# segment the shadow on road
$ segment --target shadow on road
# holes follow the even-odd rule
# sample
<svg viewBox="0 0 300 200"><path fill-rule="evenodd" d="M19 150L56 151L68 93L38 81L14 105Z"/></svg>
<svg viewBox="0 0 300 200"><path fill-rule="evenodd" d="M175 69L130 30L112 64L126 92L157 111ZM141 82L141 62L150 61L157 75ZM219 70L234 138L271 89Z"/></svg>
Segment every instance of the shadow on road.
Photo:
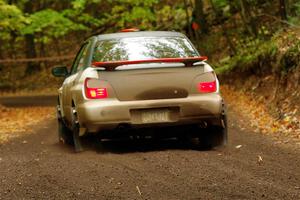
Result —
<svg viewBox="0 0 300 200"><path fill-rule="evenodd" d="M125 153L140 152L161 151L166 150L171 150L178 149L185 150L192 149L192 146L185 143L174 138L175 139L166 139L162 140L150 139L131 139L124 140L126 139L119 140L103 141L99 143L95 146L95 150L99 153L103 153L108 152L121 154Z"/></svg>
<svg viewBox="0 0 300 200"><path fill-rule="evenodd" d="M82 138L82 143L84 147L84 151L94 151L98 153L112 153L121 154L139 152L150 152L154 151L175 150L199 150L204 151L208 149L200 149L196 147L194 143L186 138L178 139L175 137L171 138L149 137L125 137L114 139L106 140L102 140L98 137L93 135L94 136L87 136ZM63 147L67 151L73 150L72 145L67 148ZM158 135L163 133L156 132ZM66 146L68 145L60 145L62 146ZM181 134L184 135L184 133Z"/></svg>

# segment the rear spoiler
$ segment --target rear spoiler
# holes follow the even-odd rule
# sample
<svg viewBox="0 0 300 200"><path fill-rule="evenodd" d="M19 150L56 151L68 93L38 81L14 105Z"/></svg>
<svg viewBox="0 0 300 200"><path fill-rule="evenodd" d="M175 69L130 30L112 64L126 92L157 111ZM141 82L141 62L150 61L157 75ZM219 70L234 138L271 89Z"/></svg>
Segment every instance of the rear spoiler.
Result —
<svg viewBox="0 0 300 200"><path fill-rule="evenodd" d="M92 65L96 67L102 67L106 69L108 71L112 71L116 68L123 65L141 64L150 63L182 63L186 65L184 66L190 67L188 66L193 66L193 64L197 62L206 61L208 58L205 56L201 56L200 57L196 57L176 58L161 58L157 59L139 60L133 60L117 61L97 62L92 62Z"/></svg>

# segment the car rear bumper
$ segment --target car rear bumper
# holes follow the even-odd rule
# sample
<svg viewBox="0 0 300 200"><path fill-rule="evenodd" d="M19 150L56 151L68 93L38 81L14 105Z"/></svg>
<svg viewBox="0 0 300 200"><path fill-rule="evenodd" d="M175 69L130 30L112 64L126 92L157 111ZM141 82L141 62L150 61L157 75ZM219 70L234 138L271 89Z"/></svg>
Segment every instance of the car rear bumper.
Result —
<svg viewBox="0 0 300 200"><path fill-rule="evenodd" d="M203 122L211 124L215 124L220 123L220 117L223 109L223 100L219 93L211 93L213 94L198 95L190 96L186 98L172 99L147 100L139 101L120 101L116 99L102 100L90 100L76 106L81 127L86 128L88 132L97 132L103 130L108 130L115 129L121 126L142 127L165 126L171 126L189 124L195 124ZM151 109L168 109L170 118L170 121L146 123L140 120L141 113L145 110Z"/></svg>

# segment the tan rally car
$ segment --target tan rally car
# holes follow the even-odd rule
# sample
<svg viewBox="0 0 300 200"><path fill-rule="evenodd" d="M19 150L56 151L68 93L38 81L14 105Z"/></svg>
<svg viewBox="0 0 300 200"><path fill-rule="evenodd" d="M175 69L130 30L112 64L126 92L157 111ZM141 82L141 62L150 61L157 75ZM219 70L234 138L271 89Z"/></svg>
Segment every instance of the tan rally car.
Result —
<svg viewBox="0 0 300 200"><path fill-rule="evenodd" d="M170 136L170 130L185 129L177 137L182 138L188 136L198 140L198 144L209 148L226 144L227 138L227 126L225 106L219 91L219 82L213 70L206 62L206 57L201 57L187 37L180 33L174 32L150 31L140 32L124 32L94 36L85 41L77 55L70 71L65 67L57 67L52 70L53 76L66 77L59 91L57 111L59 130L59 140L67 143L74 144L76 151L82 151L80 137L88 133L96 133L102 138L108 138L115 137L116 133L125 134L138 134L142 136L145 133L155 135L156 131L135 131L141 129L170 127L165 136Z"/></svg>

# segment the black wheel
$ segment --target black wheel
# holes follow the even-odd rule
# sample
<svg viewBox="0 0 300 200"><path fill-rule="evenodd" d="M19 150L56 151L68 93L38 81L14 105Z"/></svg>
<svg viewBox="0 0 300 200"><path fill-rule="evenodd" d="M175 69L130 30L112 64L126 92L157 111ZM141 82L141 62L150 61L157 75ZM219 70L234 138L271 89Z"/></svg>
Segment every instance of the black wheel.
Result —
<svg viewBox="0 0 300 200"><path fill-rule="evenodd" d="M57 112L58 128L58 134L59 142L64 143L62 144L66 144L73 145L73 139L72 132L70 130L65 124L61 116L59 106L57 108Z"/></svg>
<svg viewBox="0 0 300 200"><path fill-rule="evenodd" d="M59 142L60 142L64 144L74 145L73 144L73 138L72 133L66 126L62 120L58 119L58 130Z"/></svg>
<svg viewBox="0 0 300 200"><path fill-rule="evenodd" d="M198 148L205 150L209 150L213 148L222 146L226 146L227 142L228 129L227 124L227 118L225 114L221 119L221 125L217 126L218 125L213 125L208 127L199 133L198 137L193 139L193 142L197 147Z"/></svg>

